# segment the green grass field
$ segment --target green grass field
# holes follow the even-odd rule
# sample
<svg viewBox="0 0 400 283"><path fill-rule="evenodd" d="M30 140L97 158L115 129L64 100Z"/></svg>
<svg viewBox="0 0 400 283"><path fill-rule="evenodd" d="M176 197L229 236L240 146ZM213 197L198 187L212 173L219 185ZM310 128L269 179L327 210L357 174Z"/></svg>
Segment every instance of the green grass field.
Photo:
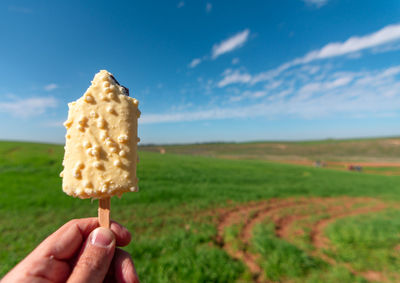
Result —
<svg viewBox="0 0 400 283"><path fill-rule="evenodd" d="M168 153L195 155L232 159L251 159L276 161L283 160L307 160L311 161L320 160L328 161L375 162L400 162L400 138L391 138L352 139L340 140L332 140L334 139L297 142L278 141L274 142L225 143L212 143L184 145L164 145L160 146L150 145L140 146L143 151L159 152L163 149Z"/></svg>
<svg viewBox="0 0 400 283"><path fill-rule="evenodd" d="M400 277L400 177L340 171L268 162L264 160L234 160L200 156L171 154L167 148L167 154L141 151L138 172L140 188L140 193L127 193L120 199L112 198L112 218L124 225L133 233L133 242L126 248L133 256L141 282L264 282L365 282L369 281L396 282ZM9 142L0 142L0 278L49 234L70 219L97 215L97 203L86 200L75 199L64 194L61 189L61 179L59 175L63 153L63 146L55 145ZM376 148L380 160L387 156L393 158L393 151L389 150L384 154ZM244 255L253 256L252 263L245 259ZM322 238L325 242L322 248L318 246Z"/></svg>

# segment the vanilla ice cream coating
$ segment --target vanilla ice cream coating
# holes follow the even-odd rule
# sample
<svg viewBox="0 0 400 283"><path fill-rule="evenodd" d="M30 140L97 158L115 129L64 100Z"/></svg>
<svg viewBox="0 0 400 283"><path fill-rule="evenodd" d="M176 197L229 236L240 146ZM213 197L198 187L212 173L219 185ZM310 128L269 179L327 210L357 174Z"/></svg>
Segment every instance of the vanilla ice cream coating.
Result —
<svg viewBox="0 0 400 283"><path fill-rule="evenodd" d="M65 152L63 164L64 168L60 175L63 179L63 191L69 195L81 198L103 198L121 194L125 192L138 190L138 180L136 176L137 152L137 144L140 140L137 136L137 121L140 115L137 100L129 97L128 90L119 84L109 72L103 70L95 75L91 85L83 96L76 101L68 104L69 108L68 119L64 124L67 130Z"/></svg>

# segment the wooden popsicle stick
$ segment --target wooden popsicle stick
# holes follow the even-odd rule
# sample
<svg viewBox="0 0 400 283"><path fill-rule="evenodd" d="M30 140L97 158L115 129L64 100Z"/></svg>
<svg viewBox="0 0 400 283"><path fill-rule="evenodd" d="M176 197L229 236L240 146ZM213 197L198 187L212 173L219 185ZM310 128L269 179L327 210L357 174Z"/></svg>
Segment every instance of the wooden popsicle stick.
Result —
<svg viewBox="0 0 400 283"><path fill-rule="evenodd" d="M100 225L101 226L99 227L110 228L110 198L105 198L103 199L99 199L98 217L98 221Z"/></svg>

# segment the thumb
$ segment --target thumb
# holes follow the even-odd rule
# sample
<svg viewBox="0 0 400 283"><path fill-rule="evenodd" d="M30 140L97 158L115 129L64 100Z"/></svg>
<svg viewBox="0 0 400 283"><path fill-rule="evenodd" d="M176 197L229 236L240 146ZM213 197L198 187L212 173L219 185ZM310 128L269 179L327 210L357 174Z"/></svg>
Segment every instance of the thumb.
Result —
<svg viewBox="0 0 400 283"><path fill-rule="evenodd" d="M103 282L104 278L107 273L115 251L115 237L112 231L105 228L99 227L91 232L85 245L67 282L88 282L92 283L99 282Z"/></svg>

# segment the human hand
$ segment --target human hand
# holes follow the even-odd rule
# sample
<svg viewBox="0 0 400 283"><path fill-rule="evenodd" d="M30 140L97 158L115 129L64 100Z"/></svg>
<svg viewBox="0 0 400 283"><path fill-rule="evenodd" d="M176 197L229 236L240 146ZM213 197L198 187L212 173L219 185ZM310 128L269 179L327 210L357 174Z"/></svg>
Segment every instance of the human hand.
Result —
<svg viewBox="0 0 400 283"><path fill-rule="evenodd" d="M130 282L139 283L132 259L128 253L115 247L128 245L131 239L131 235L126 228L115 222L112 222L110 229L100 228L98 223L97 218L87 218L83 219L75 219L68 222L47 238L5 276L0 283L17 282L75 282L87 282L91 283L100 282Z"/></svg>

